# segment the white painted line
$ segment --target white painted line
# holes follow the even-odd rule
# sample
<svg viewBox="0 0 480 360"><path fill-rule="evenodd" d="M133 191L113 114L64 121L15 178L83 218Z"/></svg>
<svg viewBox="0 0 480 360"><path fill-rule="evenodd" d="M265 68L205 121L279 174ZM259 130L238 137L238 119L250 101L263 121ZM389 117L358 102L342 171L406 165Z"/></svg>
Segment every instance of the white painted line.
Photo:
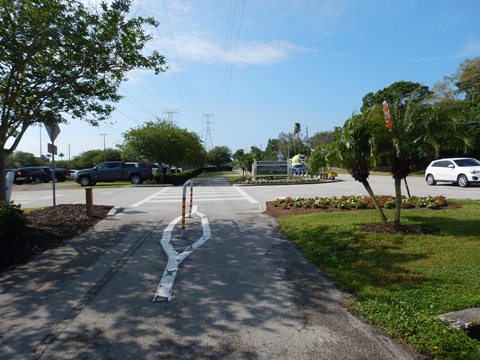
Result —
<svg viewBox="0 0 480 360"><path fill-rule="evenodd" d="M128 207L136 207L141 205L146 202L148 202L152 199L161 194L167 191L168 189L169 188L165 188L152 195L131 205Z"/></svg>
<svg viewBox="0 0 480 360"><path fill-rule="evenodd" d="M240 200L245 200L245 198L243 197L229 198L211 198L199 199L194 197L194 202L214 201L221 201ZM183 200L179 199L172 199L170 200L166 199L164 200L151 200L148 202L153 203L179 203Z"/></svg>
<svg viewBox="0 0 480 360"><path fill-rule="evenodd" d="M258 201L253 198L249 195L242 189L239 187L234 187L243 197L251 203L254 204L258 204Z"/></svg>
<svg viewBox="0 0 480 360"><path fill-rule="evenodd" d="M161 242L160 243L168 257L168 261L159 284L156 291L153 301L156 301L157 298L161 298L170 301L171 299L173 286L180 263L207 241L211 236L211 232L208 220L203 213L198 212L198 207L196 204L192 209L192 215L196 215L200 216L202 224L203 234L197 241L187 248L180 254L174 249L170 242L171 238L171 234L176 224L183 218L180 216L171 221L164 231Z"/></svg>
<svg viewBox="0 0 480 360"><path fill-rule="evenodd" d="M219 195L214 197L216 198L221 197L227 197L225 198L232 197L238 197L239 194L235 192L236 193L223 194L201 194L195 193L194 196L196 198L198 197L203 198L208 197L212 198L213 196L214 195ZM165 194L161 197L162 201L164 198L165 200L172 199L177 199L180 197L182 197L182 194L172 195L174 194Z"/></svg>

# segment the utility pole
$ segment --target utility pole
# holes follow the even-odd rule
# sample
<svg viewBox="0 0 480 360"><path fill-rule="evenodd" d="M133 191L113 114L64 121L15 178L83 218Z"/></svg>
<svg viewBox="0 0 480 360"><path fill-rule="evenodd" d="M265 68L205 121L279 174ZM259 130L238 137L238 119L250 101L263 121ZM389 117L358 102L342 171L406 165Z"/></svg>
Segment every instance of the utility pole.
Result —
<svg viewBox="0 0 480 360"><path fill-rule="evenodd" d="M307 155L306 153L307 157L308 157L310 153L309 137L308 130L308 125L306 128L306 139L307 151Z"/></svg>
<svg viewBox="0 0 480 360"><path fill-rule="evenodd" d="M213 124L214 124L213 120L210 119L215 116L213 115L215 114L207 113L202 114L202 115L205 120L203 121L204 131L204 146L206 150L213 148L213 143L211 134L214 130L213 129Z"/></svg>
<svg viewBox="0 0 480 360"><path fill-rule="evenodd" d="M162 114L163 113L165 113L169 116L167 118L169 122L173 123L173 114L178 114L178 110L174 109L170 109L172 110L163 110Z"/></svg>
<svg viewBox="0 0 480 360"><path fill-rule="evenodd" d="M39 125L39 129L40 141L40 158L42 158L42 135L41 137L42 133L41 135L42 131L42 125L41 123L37 124Z"/></svg>
<svg viewBox="0 0 480 360"><path fill-rule="evenodd" d="M104 163L106 160L106 146L105 137L109 134L104 133L106 134L100 134L100 136L103 136L103 145L104 159Z"/></svg>

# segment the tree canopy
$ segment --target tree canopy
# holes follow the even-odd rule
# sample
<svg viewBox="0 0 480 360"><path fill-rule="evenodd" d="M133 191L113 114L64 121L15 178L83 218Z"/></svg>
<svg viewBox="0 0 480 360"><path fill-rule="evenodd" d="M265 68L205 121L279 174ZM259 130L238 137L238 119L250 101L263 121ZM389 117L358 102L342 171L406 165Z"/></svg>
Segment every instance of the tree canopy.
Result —
<svg viewBox="0 0 480 360"><path fill-rule="evenodd" d="M372 92L368 93L363 97L361 111L363 113L371 108L380 104L385 100L389 103L404 104L407 100L412 101L415 99L420 100L425 98L431 94L431 92L427 86L415 82L403 81L399 81L389 85L389 86L374 93Z"/></svg>
<svg viewBox="0 0 480 360"><path fill-rule="evenodd" d="M103 2L97 12L90 11L78 0L3 0L0 6L0 174L4 171L6 158L15 150L30 125L41 122L48 124L63 122L72 119L81 119L96 124L110 115L114 108L112 104L121 99L117 91L127 72L135 68L153 69L157 74L165 70L165 58L156 51L146 56L143 50L150 37L146 31L145 25L158 26L154 18L132 17L129 13L131 0L113 0L110 6ZM0 199L5 199L5 179L0 177Z"/></svg>
<svg viewBox="0 0 480 360"><path fill-rule="evenodd" d="M131 157L133 156L140 160L156 162L185 167L192 167L203 166L206 161L206 153L198 135L185 129L180 128L171 122L162 120L148 122L136 128L127 131L124 135L124 143L121 147L123 151Z"/></svg>
<svg viewBox="0 0 480 360"><path fill-rule="evenodd" d="M230 165L232 161L232 153L230 149L226 146L218 146L214 147L209 151L207 156L209 165L213 165L219 167Z"/></svg>

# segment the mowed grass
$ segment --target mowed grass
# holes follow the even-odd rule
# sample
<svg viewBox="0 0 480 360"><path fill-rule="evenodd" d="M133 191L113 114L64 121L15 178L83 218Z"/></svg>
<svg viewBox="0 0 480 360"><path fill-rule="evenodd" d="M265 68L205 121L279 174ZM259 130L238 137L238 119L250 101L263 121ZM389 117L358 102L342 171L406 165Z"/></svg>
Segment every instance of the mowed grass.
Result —
<svg viewBox="0 0 480 360"><path fill-rule="evenodd" d="M132 186L132 183L129 181L119 181L117 182L100 182L93 185L88 186L84 187L76 183L72 183L61 188L64 189L72 189L85 188L92 187L93 189L98 188L104 189L107 188L116 188L123 187Z"/></svg>
<svg viewBox="0 0 480 360"><path fill-rule="evenodd" d="M426 235L393 235L367 232L361 229L360 224L378 223L376 210L327 212L298 216L286 216L279 218L280 225L286 235L304 252L311 262L317 265L340 286L350 291L355 296L351 307L354 311L401 341L410 345L417 350L434 358L443 359L480 359L480 342L468 336L467 332L451 329L437 319L439 314L462 309L480 306L480 201L454 201L461 208L438 210L402 210L402 223L410 225L420 226L434 231ZM393 212L389 210L387 217L393 220Z"/></svg>

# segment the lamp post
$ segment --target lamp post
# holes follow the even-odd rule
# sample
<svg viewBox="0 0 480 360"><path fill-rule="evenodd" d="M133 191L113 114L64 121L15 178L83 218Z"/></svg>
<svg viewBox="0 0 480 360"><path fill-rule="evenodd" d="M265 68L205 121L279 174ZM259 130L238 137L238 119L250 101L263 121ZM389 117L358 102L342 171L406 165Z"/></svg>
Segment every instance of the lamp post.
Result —
<svg viewBox="0 0 480 360"><path fill-rule="evenodd" d="M105 133L106 134L100 134L100 136L103 136L103 143L104 159L104 163L106 160L106 144L105 139L106 135L109 135Z"/></svg>

